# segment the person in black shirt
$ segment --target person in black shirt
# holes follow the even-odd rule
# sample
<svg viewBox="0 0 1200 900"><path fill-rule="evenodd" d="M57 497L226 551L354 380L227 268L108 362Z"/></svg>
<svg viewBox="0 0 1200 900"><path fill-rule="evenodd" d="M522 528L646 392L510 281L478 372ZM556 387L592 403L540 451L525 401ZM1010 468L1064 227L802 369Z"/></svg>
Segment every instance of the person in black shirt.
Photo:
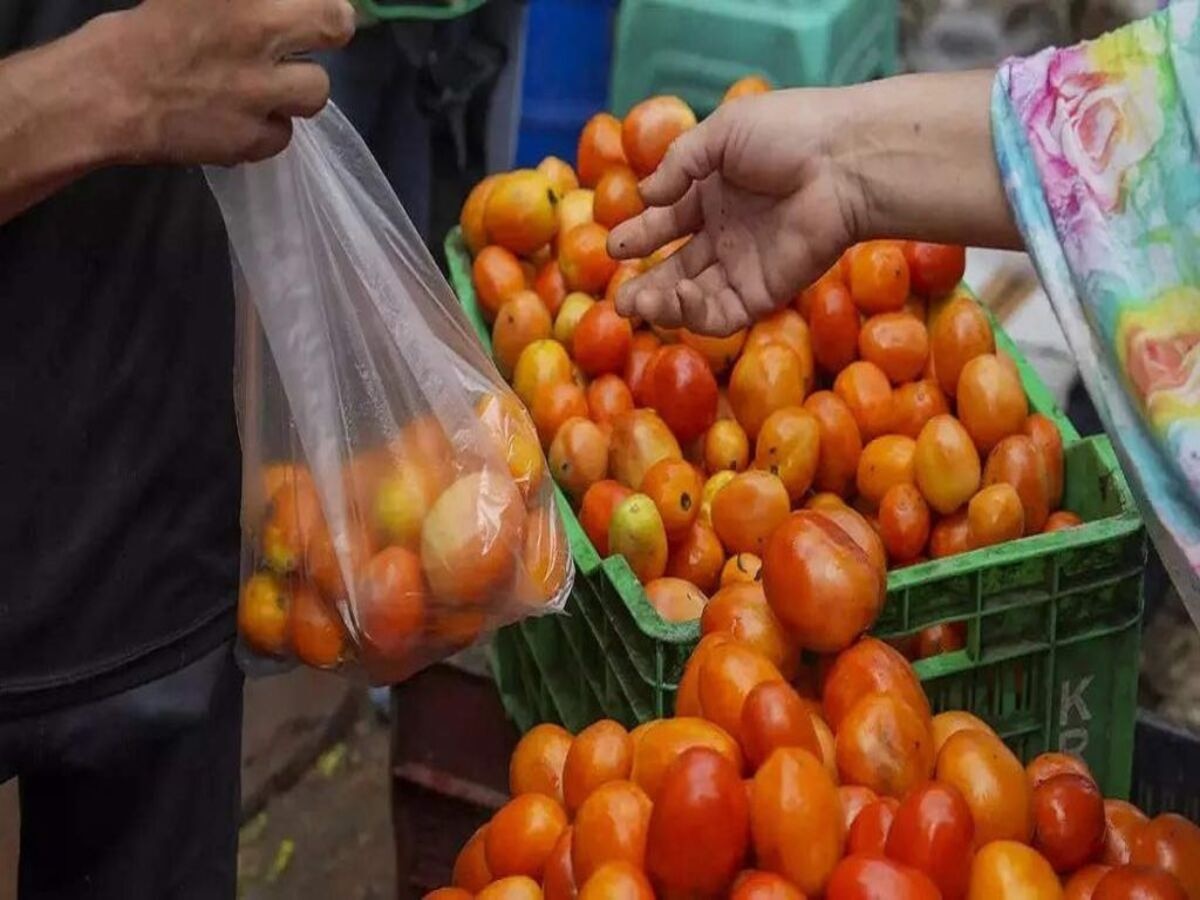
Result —
<svg viewBox="0 0 1200 900"><path fill-rule="evenodd" d="M1 0L0 5L0 653L0 781L19 775L21 799L20 898L216 898L234 896L242 682L231 656L237 584L240 457L233 410L233 301L228 250L222 222L199 166L264 159L287 146L293 117L314 115L328 100L329 78L305 54L344 45L354 30L354 11L348 0Z"/></svg>

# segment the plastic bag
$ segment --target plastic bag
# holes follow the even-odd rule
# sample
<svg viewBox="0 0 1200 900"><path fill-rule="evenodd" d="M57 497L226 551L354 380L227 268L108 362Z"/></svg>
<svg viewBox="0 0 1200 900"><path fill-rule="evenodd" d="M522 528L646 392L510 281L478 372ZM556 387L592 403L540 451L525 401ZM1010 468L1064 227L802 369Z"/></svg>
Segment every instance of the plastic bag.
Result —
<svg viewBox="0 0 1200 900"><path fill-rule="evenodd" d="M292 144L282 155L262 163L206 173L229 232L238 304L237 412L243 450L242 585L238 617L245 667L251 672L278 668L254 660L295 658L321 669L357 665L376 683L394 682L471 644L502 624L560 608L572 584L572 564L533 423L470 332L455 298L362 140L332 105L313 121L296 123Z"/></svg>

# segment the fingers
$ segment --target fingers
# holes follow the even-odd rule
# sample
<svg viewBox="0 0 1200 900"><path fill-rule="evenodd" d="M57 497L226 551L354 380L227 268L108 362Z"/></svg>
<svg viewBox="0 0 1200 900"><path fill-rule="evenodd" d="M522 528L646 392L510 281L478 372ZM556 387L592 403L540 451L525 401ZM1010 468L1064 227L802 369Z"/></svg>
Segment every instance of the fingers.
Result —
<svg viewBox="0 0 1200 900"><path fill-rule="evenodd" d="M350 0L276 0L271 4L275 37L271 50L277 60L299 54L342 47L352 38L355 28L355 10Z"/></svg>
<svg viewBox="0 0 1200 900"><path fill-rule="evenodd" d="M703 231L693 237L678 250L646 272L629 281L618 293L616 310L623 315L640 315L653 321L657 324L666 324L655 319L649 312L649 308L660 309L663 298L670 298L673 294L675 286L680 280L695 276L713 261L713 252L710 239ZM678 304L672 304L671 311L676 308Z"/></svg>
<svg viewBox="0 0 1200 900"><path fill-rule="evenodd" d="M276 66L272 75L270 110L272 116L286 118L315 116L326 104L330 95L330 80L324 69L318 64L296 61L282 63Z"/></svg>
<svg viewBox="0 0 1200 900"><path fill-rule="evenodd" d="M244 154L244 160L238 161L256 162L270 158L282 152L290 142L293 132L291 119L272 116L262 122L259 133L249 145Z"/></svg>
<svg viewBox="0 0 1200 900"><path fill-rule="evenodd" d="M674 141L657 169L640 184L641 195L648 206L659 207L674 203L684 196L693 183L703 180L715 171L719 171L722 158L724 141L727 130L725 126L726 118L717 113L697 126L687 131Z"/></svg>
<svg viewBox="0 0 1200 900"><path fill-rule="evenodd" d="M685 324L689 329L705 335L724 337L750 325L752 321L739 297L729 286L723 265L715 263L693 280L681 282L676 289L680 299Z"/></svg>
<svg viewBox="0 0 1200 900"><path fill-rule="evenodd" d="M621 224L610 233L608 241L608 253L616 259L630 259L648 256L671 241L698 230L704 222L699 189L693 188L672 205L663 207L651 207L635 217Z"/></svg>

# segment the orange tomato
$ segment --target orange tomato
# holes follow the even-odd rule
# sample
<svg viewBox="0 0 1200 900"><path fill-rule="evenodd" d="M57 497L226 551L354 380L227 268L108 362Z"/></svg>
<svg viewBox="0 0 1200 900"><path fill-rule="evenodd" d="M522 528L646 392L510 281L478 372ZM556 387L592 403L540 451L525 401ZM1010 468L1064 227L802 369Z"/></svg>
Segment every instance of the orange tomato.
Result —
<svg viewBox="0 0 1200 900"><path fill-rule="evenodd" d="M924 323L906 312L893 312L871 316L863 325L859 334L859 357L878 366L894 385L898 385L914 380L920 376L926 364L929 353L928 335Z"/></svg>
<svg viewBox="0 0 1200 900"><path fill-rule="evenodd" d="M487 827L486 823L476 831L459 852L454 862L452 880L454 886L474 894L486 887L493 879L487 864L485 842Z"/></svg>
<svg viewBox="0 0 1200 900"><path fill-rule="evenodd" d="M887 560L886 551L878 532L878 526L864 515L844 504L837 506L832 505L817 511L842 528L865 553L871 566L882 573L886 570Z"/></svg>
<svg viewBox="0 0 1200 900"><path fill-rule="evenodd" d="M783 680L783 676L770 660L750 647L735 641L714 648L708 652L700 668L698 687L700 706L704 717L735 737L740 738L743 707L750 692L760 683Z"/></svg>
<svg viewBox="0 0 1200 900"><path fill-rule="evenodd" d="M802 316L792 309L785 307L759 320L750 330L745 340L744 351L773 343L780 343L792 349L800 361L805 395L811 389L813 378L813 351L809 327Z"/></svg>
<svg viewBox="0 0 1200 900"><path fill-rule="evenodd" d="M946 741L937 757L936 774L937 780L954 786L961 792L971 810L975 823L975 846L979 848L992 841L1010 840L1028 843L1032 835L1033 823L1029 789L1023 767L1013 753L995 736L979 730L964 730L955 734Z"/></svg>
<svg viewBox="0 0 1200 900"><path fill-rule="evenodd" d="M985 455L1004 438L1021 433L1028 414L1028 403L1019 379L994 354L983 353L967 361L962 369L956 389L957 412L960 420L972 438L981 454Z"/></svg>
<svg viewBox="0 0 1200 900"><path fill-rule="evenodd" d="M695 521L684 536L671 548L667 563L666 574L671 577L682 579L696 586L703 594L707 595L717 590L722 568L725 562L724 549L714 530L703 522Z"/></svg>
<svg viewBox="0 0 1200 900"><path fill-rule="evenodd" d="M1093 900L1095 888L1113 867L1098 864L1085 866L1077 871L1065 882L1063 896L1064 900Z"/></svg>
<svg viewBox="0 0 1200 900"><path fill-rule="evenodd" d="M574 334L584 315L594 306L596 301L588 295L580 292L571 292L566 295L555 318L553 329L553 337L564 349L568 353L573 352L574 340Z"/></svg>
<svg viewBox="0 0 1200 900"><path fill-rule="evenodd" d="M1094 781L1089 777L1073 773L1063 773L1052 777L1036 786L1032 791L1031 804L1034 821L1033 845L1059 873L1069 873L1098 857L1103 848L1105 823L1102 796Z"/></svg>
<svg viewBox="0 0 1200 900"><path fill-rule="evenodd" d="M288 639L291 649L301 661L316 668L333 668L340 664L346 648L345 632L341 621L316 591L306 585L298 584L292 590L288 621Z"/></svg>
<svg viewBox="0 0 1200 900"><path fill-rule="evenodd" d="M566 420L558 429L549 449L548 459L551 472L555 479L571 497L578 501L592 484L605 478L608 473L609 453L608 437L602 429L589 419L576 416Z"/></svg>
<svg viewBox="0 0 1200 900"><path fill-rule="evenodd" d="M983 485L1009 484L1016 491L1023 512L1025 534L1039 533L1044 527L1049 515L1049 486L1043 457L1032 439L1020 434L1002 439L989 454L983 473Z"/></svg>
<svg viewBox="0 0 1200 900"><path fill-rule="evenodd" d="M814 357L817 365L830 374L836 374L854 361L857 355L860 326L860 315L848 288L838 280L823 280L815 285L809 303L809 322Z"/></svg>
<svg viewBox="0 0 1200 900"><path fill-rule="evenodd" d="M640 409L621 414L613 421L610 445L610 470L615 479L628 487L640 489L646 473L654 465L664 459L682 459L682 451L677 440L665 423L653 410Z"/></svg>
<svg viewBox="0 0 1200 900"><path fill-rule="evenodd" d="M535 389L530 410L542 446L548 448L561 427L569 418L587 418L589 411L585 392L583 388L571 381L549 381L538 385Z"/></svg>
<svg viewBox="0 0 1200 900"><path fill-rule="evenodd" d="M607 113L599 113L588 121L581 133L577 150L577 169L580 182L586 187L595 187L604 173L610 168L628 166L622 144L622 129L620 120Z"/></svg>
<svg viewBox="0 0 1200 900"><path fill-rule="evenodd" d="M664 891L694 892L703 895L712 895L726 890L739 870L747 852L750 837L749 802L738 770L725 756L707 747L693 747L682 753L666 772L653 806L648 831L646 862L649 873Z"/></svg>
<svg viewBox="0 0 1200 900"><path fill-rule="evenodd" d="M935 748L935 753L939 754L948 739L959 731L968 730L978 730L996 737L995 732L985 722L969 712L958 710L953 710L940 713L933 717L931 727Z"/></svg>
<svg viewBox="0 0 1200 900"><path fill-rule="evenodd" d="M558 263L568 289L594 295L602 294L617 268L617 262L608 254L607 247L608 229L595 222L587 222L573 227L558 237Z"/></svg>
<svg viewBox="0 0 1200 900"><path fill-rule="evenodd" d="M609 862L600 867L584 885L579 894L580 900L654 900L655 895L652 886L640 868L624 861Z"/></svg>
<svg viewBox="0 0 1200 900"><path fill-rule="evenodd" d="M614 510L609 529L609 547L612 554L624 556L634 574L643 585L663 576L668 558L668 543L661 517L652 500L644 494L635 493L621 502Z"/></svg>
<svg viewBox="0 0 1200 900"><path fill-rule="evenodd" d="M910 790L930 779L934 765L934 753L928 722L906 702L895 695L873 694L859 700L843 718L836 731L836 757L842 782L862 784L881 796L901 798Z"/></svg>
<svg viewBox="0 0 1200 900"><path fill-rule="evenodd" d="M571 744L566 756L562 770L563 795L568 812L575 813L592 793L606 783L628 780L632 768L633 744L627 731L618 723L608 718L594 723L579 733Z"/></svg>
<svg viewBox="0 0 1200 900"><path fill-rule="evenodd" d="M896 311L902 308L909 295L909 276L908 267L902 248L892 241L871 241L852 248L848 255L849 263L848 286L855 303L862 312L868 315Z"/></svg>
<svg viewBox="0 0 1200 900"><path fill-rule="evenodd" d="M1155 866L1175 877L1189 898L1200 898L1200 827L1178 814L1168 813L1157 816L1141 828L1134 837L1131 858L1132 865Z"/></svg>
<svg viewBox="0 0 1200 900"><path fill-rule="evenodd" d="M561 804L564 798L563 787L563 775L565 762L572 744L572 737L564 728L553 724L541 724L530 730L518 743L510 759L509 772L509 789L513 797L529 793L543 794Z"/></svg>
<svg viewBox="0 0 1200 900"><path fill-rule="evenodd" d="M723 103L744 97L767 93L772 90L771 83L765 78L759 75L749 75L735 81L727 90L722 99Z"/></svg>
<svg viewBox="0 0 1200 900"><path fill-rule="evenodd" d="M1095 782L1093 775L1084 760L1072 754L1056 752L1047 752L1041 754L1027 764L1026 773L1031 791L1036 790L1042 783L1060 774L1072 774L1079 775Z"/></svg>
<svg viewBox="0 0 1200 900"><path fill-rule="evenodd" d="M883 371L873 363L861 361L851 363L838 374L834 382L833 390L848 406L857 424L862 437L867 441L890 432L895 412L892 387Z"/></svg>
<svg viewBox="0 0 1200 900"><path fill-rule="evenodd" d="M1060 531L1067 530L1081 526L1084 522L1078 515L1072 512L1064 510L1059 510L1049 515L1043 528L1041 533L1052 533Z"/></svg>
<svg viewBox="0 0 1200 900"><path fill-rule="evenodd" d="M667 577L659 577L644 583L646 598L662 618L670 622L681 622L694 621L700 617L705 607L706 598L703 592L695 585L681 578Z"/></svg>
<svg viewBox="0 0 1200 900"><path fill-rule="evenodd" d="M622 501L633 493L630 489L611 479L606 479L592 484L584 494L580 507L579 516L581 525L602 559L609 555L608 534L613 512Z"/></svg>
<svg viewBox="0 0 1200 900"><path fill-rule="evenodd" d="M950 300L934 319L930 331L931 358L939 385L948 396L955 396L960 375L967 363L976 356L993 353L995 349L994 336L987 316L976 302L968 297L960 296Z"/></svg>
<svg viewBox="0 0 1200 900"><path fill-rule="evenodd" d="M537 165L536 170L546 177L550 181L551 185L560 198L571 191L579 188L579 183L573 168L566 161L554 156L547 156Z"/></svg>
<svg viewBox="0 0 1200 900"><path fill-rule="evenodd" d="M628 360L632 339L632 328L629 321L618 314L613 304L607 301L600 301L589 308L580 320L573 334L572 343L575 361L586 374L592 377L623 371Z"/></svg>
<svg viewBox="0 0 1200 900"><path fill-rule="evenodd" d="M679 333L679 341L695 350L701 354L715 375L720 375L729 369L735 362L746 343L747 333L744 329L726 337L711 337L698 334L683 328Z"/></svg>
<svg viewBox="0 0 1200 900"><path fill-rule="evenodd" d="M575 881L572 861L572 849L573 827L569 825L562 833L545 865L542 883L542 889L545 900L576 900L578 889Z"/></svg>
<svg viewBox="0 0 1200 900"><path fill-rule="evenodd" d="M1048 486L1048 500L1050 508L1055 509L1061 505L1063 492L1063 444L1061 434L1053 421L1040 413L1035 413L1026 418L1022 432L1031 439L1041 454L1046 471Z"/></svg>
<svg viewBox="0 0 1200 900"><path fill-rule="evenodd" d="M961 900L967 893L974 850L974 823L971 810L957 788L937 782L929 782L915 789L902 800L894 815L884 850L888 857L925 873L937 886L945 900Z"/></svg>
<svg viewBox="0 0 1200 900"><path fill-rule="evenodd" d="M928 540L931 526L931 517L928 505L917 488L912 483L897 483L886 490L879 503L878 515L880 527L880 535L890 559L898 563L908 562L918 557L923 551Z"/></svg>
<svg viewBox="0 0 1200 900"><path fill-rule="evenodd" d="M491 174L480 181L470 192L462 208L459 220L464 240L470 253L475 256L489 243L484 221L484 213L489 195L501 176L500 174Z"/></svg>
<svg viewBox="0 0 1200 900"><path fill-rule="evenodd" d="M650 402L680 441L685 443L700 437L716 419L719 392L716 380L705 360L697 350L682 344L663 346L658 350L647 371L645 389Z"/></svg>
<svg viewBox="0 0 1200 900"><path fill-rule="evenodd" d="M801 359L789 347L781 343L767 343L744 352L734 367L730 377L728 399L735 418L742 426L751 440L756 439L759 431L770 414L785 407L801 405L804 401L806 385Z"/></svg>
<svg viewBox="0 0 1200 900"><path fill-rule="evenodd" d="M511 876L496 880L481 890L476 896L475 900L542 900L543 895L541 889L535 880L526 876Z"/></svg>
<svg viewBox="0 0 1200 900"><path fill-rule="evenodd" d="M734 639L759 653L777 667L789 679L796 674L799 663L799 651L767 603L761 582L734 583L721 588L710 600L701 618L701 634L727 633Z"/></svg>
<svg viewBox="0 0 1200 900"><path fill-rule="evenodd" d="M472 267L472 277L481 310L487 320L492 321L506 302L528 287L524 273L515 255L507 249L494 245L483 248L475 258Z"/></svg>
<svg viewBox="0 0 1200 900"><path fill-rule="evenodd" d="M897 485L912 485L915 481L914 466L916 443L913 439L902 435L888 434L871 440L864 448L860 457L856 481L859 494L870 504L878 505L888 490Z"/></svg>
<svg viewBox="0 0 1200 900"><path fill-rule="evenodd" d="M593 421L600 425L610 424L617 416L634 408L633 395L623 380L617 374L604 374L589 384L586 393L589 414Z"/></svg>
<svg viewBox="0 0 1200 900"><path fill-rule="evenodd" d="M884 897L897 900L941 900L940 892L930 879L920 871L903 866L893 861L872 854L856 854L849 856L839 863L831 878L825 895L828 900L873 900Z"/></svg>
<svg viewBox="0 0 1200 900"><path fill-rule="evenodd" d="M1019 539L1024 531L1024 514L1018 494L1010 484L999 483L984 487L969 501L967 512L967 541L971 550Z"/></svg>
<svg viewBox="0 0 1200 900"><path fill-rule="evenodd" d="M495 878L523 875L538 881L542 876L544 867L561 834L568 824L566 814L556 800L539 793L530 793L516 796L497 812L489 824L485 836L485 849L488 868Z"/></svg>
<svg viewBox="0 0 1200 900"><path fill-rule="evenodd" d="M521 351L514 368L512 383L514 391L527 407L532 408L538 391L545 384L570 382L572 378L571 361L562 345L553 340L544 339L532 342Z"/></svg>
<svg viewBox="0 0 1200 900"><path fill-rule="evenodd" d="M610 229L639 214L645 209L638 187L638 179L629 168L615 166L606 170L595 186L594 207L594 216L596 222Z"/></svg>
<svg viewBox="0 0 1200 900"><path fill-rule="evenodd" d="M665 458L657 462L647 470L642 480L641 491L651 498L659 512L669 541L676 542L684 538L697 518L703 484L699 473L692 464L680 459Z"/></svg>
<svg viewBox="0 0 1200 900"><path fill-rule="evenodd" d="M894 404L893 428L895 432L916 439L926 423L935 416L950 413L949 405L944 394L934 380L922 380L899 386L893 394Z"/></svg>
<svg viewBox="0 0 1200 900"><path fill-rule="evenodd" d="M1138 832L1149 822L1149 818L1139 809L1129 802L1117 799L1105 799L1104 804L1106 825L1104 849L1099 862L1112 866L1125 865L1131 863L1134 841Z"/></svg>
<svg viewBox="0 0 1200 900"><path fill-rule="evenodd" d="M549 179L543 174L534 170L524 169L502 175L495 183L488 195L484 210L484 227L490 241L520 256L532 254L555 237L558 225L556 209L559 197Z"/></svg>
<svg viewBox="0 0 1200 900"><path fill-rule="evenodd" d="M966 622L948 622L939 624L922 629L917 636L917 659L925 659L962 649L966 646L967 631Z"/></svg>
<svg viewBox="0 0 1200 900"><path fill-rule="evenodd" d="M605 783L594 790L581 804L574 820L572 842L572 865L577 884L584 884L602 865L612 862L626 862L640 868L644 865L647 833L652 804L643 789L630 781L619 780Z"/></svg>
<svg viewBox="0 0 1200 900"><path fill-rule="evenodd" d="M643 406L648 405L645 381L648 365L662 343L657 335L648 331L640 331L635 333L632 339L630 351L624 373L624 379L629 386L638 405Z"/></svg>
<svg viewBox="0 0 1200 900"><path fill-rule="evenodd" d="M787 518L790 505L787 489L778 476L768 472L750 470L736 475L713 497L712 512L712 525L725 548L735 553L748 552L762 556L765 544L775 528Z"/></svg>
<svg viewBox="0 0 1200 900"><path fill-rule="evenodd" d="M816 417L802 407L790 406L774 411L763 423L756 440L755 468L772 472L782 481L792 502L798 502L809 490L817 468L820 429Z"/></svg>
<svg viewBox="0 0 1200 900"><path fill-rule="evenodd" d="M720 587L724 588L733 584L748 583L761 583L761 571L762 563L759 557L751 553L737 553L726 560L720 574Z"/></svg>
<svg viewBox="0 0 1200 900"><path fill-rule="evenodd" d="M713 423L705 433L703 447L703 460L706 471L711 474L724 470L739 472L745 470L749 460L749 440L744 430L734 419L722 419Z"/></svg>
<svg viewBox="0 0 1200 900"><path fill-rule="evenodd" d="M916 484L932 509L943 515L949 515L964 505L979 489L981 478L981 466L978 453L968 434L959 421L950 415L937 415L930 419L922 429L916 441L913 463Z"/></svg>
<svg viewBox="0 0 1200 900"><path fill-rule="evenodd" d="M677 717L702 718L702 713L699 695L699 677L703 662L709 652L717 646L733 641L733 637L726 632L705 633L702 616L701 629L702 637L685 663L683 672L677 687L673 714Z"/></svg>
<svg viewBox="0 0 1200 900"><path fill-rule="evenodd" d="M826 720L834 730L838 731L844 718L861 699L875 693L894 695L912 707L925 722L931 719L929 702L911 665L898 651L878 639L869 637L860 641L836 657L825 676L822 692L822 702Z"/></svg>
<svg viewBox="0 0 1200 900"><path fill-rule="evenodd" d="M862 854L882 857L899 802L895 798L887 797L874 801L863 808L847 832L847 853L851 855Z"/></svg>
<svg viewBox="0 0 1200 900"><path fill-rule="evenodd" d="M656 800L666 771L678 756L691 747L709 747L724 755L740 771L744 761L738 742L726 731L714 723L703 718L678 716L671 719L657 720L648 724L639 740L635 741L634 756L631 777L632 781L642 788L651 801ZM725 646L721 641L713 641L713 652Z"/></svg>
<svg viewBox="0 0 1200 900"><path fill-rule="evenodd" d="M799 511L792 514L771 533L763 559L763 584L767 599L776 615L803 648L819 652L836 652L847 647L873 624L882 606L885 594L885 573L872 564L863 549L838 525L821 512Z"/></svg>
<svg viewBox="0 0 1200 900"><path fill-rule="evenodd" d="M1189 900L1189 896L1175 877L1168 872L1156 867L1132 865L1114 867L1097 882L1092 894L1093 900L1127 900L1132 897L1138 900Z"/></svg>
<svg viewBox="0 0 1200 900"><path fill-rule="evenodd" d="M689 106L680 98L673 96L656 96L640 102L629 111L622 125L622 146L630 165L637 176L643 178L653 173L665 155L671 143L681 134L697 124L696 116Z"/></svg>
<svg viewBox="0 0 1200 900"><path fill-rule="evenodd" d="M240 594L237 617L239 633L256 652L271 655L281 655L286 648L288 628L288 598L279 579L271 573L261 572L255 574L248 579Z"/></svg>
<svg viewBox="0 0 1200 900"><path fill-rule="evenodd" d="M961 510L938 520L933 526L930 533L929 554L931 558L937 559L969 551L967 511Z"/></svg>
<svg viewBox="0 0 1200 900"><path fill-rule="evenodd" d="M1062 896L1062 889L1057 876L1049 864L1038 852L1018 841L997 839L980 848L973 861L967 897L971 900L1059 900Z"/></svg>
<svg viewBox="0 0 1200 900"><path fill-rule="evenodd" d="M863 446L859 427L851 409L843 399L831 391L818 391L807 398L803 406L816 418L819 431L818 465L814 474L813 485L817 490L846 496L853 487Z"/></svg>
<svg viewBox="0 0 1200 900"><path fill-rule="evenodd" d="M486 394L476 405L476 415L505 459L509 473L526 498L534 494L540 486L545 466L536 430L526 409L514 395L506 394ZM425 515L445 486L439 473L429 466L404 460L398 467L394 476L384 481L377 490L375 505L376 526L390 542L407 544L416 542Z"/></svg>
<svg viewBox="0 0 1200 900"><path fill-rule="evenodd" d="M755 770L762 766L774 751L782 747L801 748L820 758L822 750L813 722L813 715L808 702L804 701L790 685L782 681L766 681L758 684L748 694L743 705L739 730L741 744L751 768Z"/></svg>
<svg viewBox="0 0 1200 900"><path fill-rule="evenodd" d="M558 206L559 235L565 234L577 226L593 222L594 198L594 191L585 189L578 189L569 192L562 198Z"/></svg>
<svg viewBox="0 0 1200 900"><path fill-rule="evenodd" d="M371 650L391 659L399 658L419 633L425 618L426 588L419 555L408 549L399 547L387 547L367 562L359 576L356 611L363 642Z"/></svg>
<svg viewBox="0 0 1200 900"><path fill-rule="evenodd" d="M822 763L812 753L796 748L776 749L755 774L751 797L751 829L756 858L760 867L785 877L807 895L821 896L843 852L844 838L841 804L836 787Z"/></svg>
<svg viewBox="0 0 1200 900"><path fill-rule="evenodd" d="M965 249L959 246L909 241L903 244L905 258L909 268L911 290L924 297L931 297L950 291L959 284L965 271L966 257Z"/></svg>
<svg viewBox="0 0 1200 900"><path fill-rule="evenodd" d="M522 595L526 602L533 604L546 603L555 598L563 589L569 566L569 549L566 537L561 531L556 508L551 504L530 510L526 517L522 561L524 574L532 584L532 594Z"/></svg>
<svg viewBox="0 0 1200 900"><path fill-rule="evenodd" d="M793 885L782 877L774 873L752 870L747 870L740 875L735 882L729 900L805 900L804 895Z"/></svg>

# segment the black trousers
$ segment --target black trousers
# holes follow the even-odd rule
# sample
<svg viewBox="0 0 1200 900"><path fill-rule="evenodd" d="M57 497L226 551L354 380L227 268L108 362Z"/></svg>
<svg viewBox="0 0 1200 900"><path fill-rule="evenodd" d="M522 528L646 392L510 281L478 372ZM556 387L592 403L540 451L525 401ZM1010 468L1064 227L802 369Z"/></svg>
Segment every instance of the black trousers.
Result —
<svg viewBox="0 0 1200 900"><path fill-rule="evenodd" d="M0 781L19 775L21 814L19 900L221 900L235 897L243 681L228 643L161 679L92 703L0 723Z"/></svg>

